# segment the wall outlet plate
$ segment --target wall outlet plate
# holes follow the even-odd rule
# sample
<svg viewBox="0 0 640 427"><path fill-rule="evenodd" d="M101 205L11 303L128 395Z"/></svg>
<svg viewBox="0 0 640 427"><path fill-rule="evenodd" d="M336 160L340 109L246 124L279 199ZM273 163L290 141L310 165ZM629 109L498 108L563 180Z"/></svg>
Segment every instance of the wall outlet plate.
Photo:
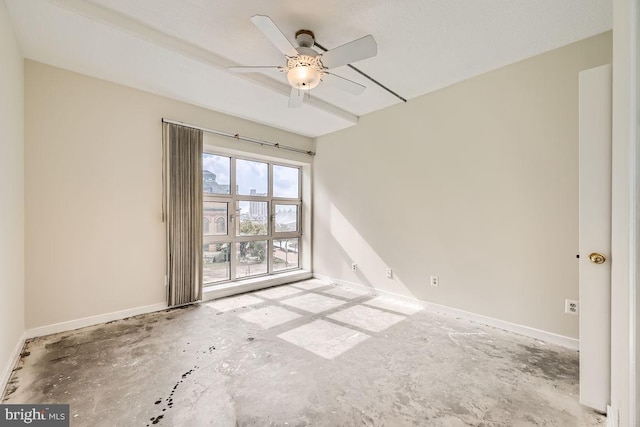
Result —
<svg viewBox="0 0 640 427"><path fill-rule="evenodd" d="M387 268L386 271L386 277L390 279L393 278L393 273L391 268Z"/></svg>
<svg viewBox="0 0 640 427"><path fill-rule="evenodd" d="M579 313L579 304L578 300L574 300L566 299L565 302L565 313L567 314L578 315Z"/></svg>
<svg viewBox="0 0 640 427"><path fill-rule="evenodd" d="M430 285L433 287L439 287L439 280L438 276L433 275L431 276L430 277Z"/></svg>
<svg viewBox="0 0 640 427"><path fill-rule="evenodd" d="M357 271L357 265L356 263L352 263L351 266L351 270L355 272Z"/></svg>

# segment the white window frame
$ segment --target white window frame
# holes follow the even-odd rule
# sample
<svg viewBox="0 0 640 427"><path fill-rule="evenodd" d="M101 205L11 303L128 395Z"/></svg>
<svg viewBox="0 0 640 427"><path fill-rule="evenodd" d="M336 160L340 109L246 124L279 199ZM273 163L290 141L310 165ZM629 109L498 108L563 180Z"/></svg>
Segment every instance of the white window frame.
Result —
<svg viewBox="0 0 640 427"><path fill-rule="evenodd" d="M303 269L304 248L303 237L303 166L299 164L264 159L264 158L233 154L205 148L203 154L226 157L230 159L229 194L217 194L203 193L203 203L210 202L227 203L227 235L203 235L203 243L230 243L229 279L203 283L204 288L211 288L248 279L271 276ZM236 166L236 160L244 160L253 162L266 163L268 168L268 184L266 196L237 195ZM267 235L243 236L236 235L239 218L236 218L236 206L239 201L249 201L267 202ZM237 277L237 257L236 244L242 242L267 240L267 272L255 275ZM298 198L273 197L273 180L274 166L281 166L298 169ZM298 266L275 271L274 240L298 238ZM275 232L275 205L295 205L297 209L297 231Z"/></svg>

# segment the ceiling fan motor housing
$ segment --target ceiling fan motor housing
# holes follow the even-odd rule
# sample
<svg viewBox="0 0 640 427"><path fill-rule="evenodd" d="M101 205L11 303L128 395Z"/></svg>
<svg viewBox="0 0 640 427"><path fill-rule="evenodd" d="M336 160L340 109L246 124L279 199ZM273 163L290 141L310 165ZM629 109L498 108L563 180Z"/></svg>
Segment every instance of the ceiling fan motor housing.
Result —
<svg viewBox="0 0 640 427"><path fill-rule="evenodd" d="M301 47L312 48L315 43L315 37L313 31L301 29L296 32L295 37L298 44Z"/></svg>

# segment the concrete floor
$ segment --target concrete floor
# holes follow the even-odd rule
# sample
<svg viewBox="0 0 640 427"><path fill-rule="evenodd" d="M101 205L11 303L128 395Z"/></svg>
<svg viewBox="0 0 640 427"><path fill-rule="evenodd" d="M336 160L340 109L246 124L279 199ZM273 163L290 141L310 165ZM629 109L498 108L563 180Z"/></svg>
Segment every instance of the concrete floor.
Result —
<svg viewBox="0 0 640 427"><path fill-rule="evenodd" d="M578 405L578 353L508 332L422 309L417 306L367 294L360 290L340 288L315 280L311 280L180 309L164 311L35 339L28 342L3 397L3 403L70 403L71 426L309 426L596 426L605 425L603 417Z"/></svg>

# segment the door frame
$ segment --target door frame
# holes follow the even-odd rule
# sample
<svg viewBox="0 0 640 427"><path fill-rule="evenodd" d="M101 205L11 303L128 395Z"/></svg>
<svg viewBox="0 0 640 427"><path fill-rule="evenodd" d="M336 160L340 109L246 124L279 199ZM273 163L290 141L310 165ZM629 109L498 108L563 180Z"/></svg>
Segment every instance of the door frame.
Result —
<svg viewBox="0 0 640 427"><path fill-rule="evenodd" d="M638 108L638 79L637 75L639 10L637 0L613 0L613 57L612 136L612 282L611 405L609 412L609 426L636 426L640 420L640 405L636 404L640 393L637 379L640 350L640 339L637 325L640 294L636 289L639 279L637 266L640 262L640 238L636 227L640 219L639 198L637 192L640 187L638 172L639 157L637 120Z"/></svg>

